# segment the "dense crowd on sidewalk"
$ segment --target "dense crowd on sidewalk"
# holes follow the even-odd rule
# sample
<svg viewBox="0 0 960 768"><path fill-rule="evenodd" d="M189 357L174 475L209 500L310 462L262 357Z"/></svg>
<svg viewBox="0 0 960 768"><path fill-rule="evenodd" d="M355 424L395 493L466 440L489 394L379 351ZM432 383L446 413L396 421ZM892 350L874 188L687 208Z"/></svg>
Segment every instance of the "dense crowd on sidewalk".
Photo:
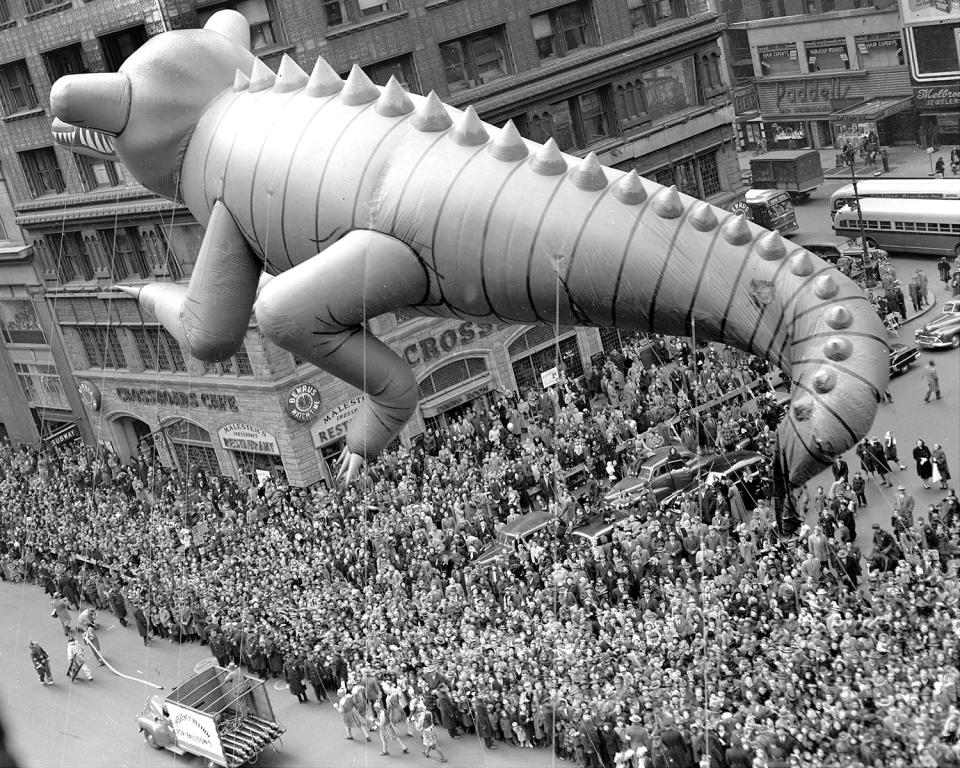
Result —
<svg viewBox="0 0 960 768"><path fill-rule="evenodd" d="M643 364L639 342L609 355L602 368L517 400L504 396L488 410L469 410L415 446L387 452L350 488L299 490L273 480L259 486L162 468L151 454L126 464L108 452L70 446L51 453L0 444L0 560L5 578L34 580L70 611L93 605L135 623L144 641L205 642L221 664L238 663L255 675L285 677L298 699L332 700L342 713L347 737L368 728L401 735L408 714L422 727L425 711L454 739L468 732L487 750L501 744L545 748L580 766L775 768L786 766L960 766L957 652L959 586L952 564L960 531L960 504L952 490L923 512L870 486L872 501L893 513L890 529L875 528L872 553L855 548L857 505L866 499L862 473L906 477L895 451L881 450L855 473L837 463L835 484L800 498L809 515L774 504L771 478L761 477L755 499L734 482L711 483L664 506L647 491L613 534L592 546L571 533L576 524L599 514L604 489L656 443L675 438L692 450L723 451L742 446L769 453L778 410L772 395L722 397L768 374L763 362L726 350L658 339L653 351L661 364ZM475 563L501 527L535 506L549 510L551 523L488 566ZM591 478L584 489L565 488L565 470L582 463Z"/></svg>

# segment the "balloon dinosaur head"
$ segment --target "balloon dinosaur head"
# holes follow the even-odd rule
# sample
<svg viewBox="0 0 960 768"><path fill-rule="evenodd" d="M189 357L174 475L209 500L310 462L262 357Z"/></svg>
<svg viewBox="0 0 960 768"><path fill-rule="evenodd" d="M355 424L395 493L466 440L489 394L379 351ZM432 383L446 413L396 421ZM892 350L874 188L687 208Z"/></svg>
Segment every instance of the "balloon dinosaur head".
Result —
<svg viewBox="0 0 960 768"><path fill-rule="evenodd" d="M154 36L132 54L116 73L69 75L58 79L51 92L51 110L60 121L84 130L87 135L104 134L112 137L116 153L139 182L153 191L168 197L177 197L181 163L189 139L200 117L213 100L233 83L237 70L250 74L254 59L251 53L248 21L240 14L229 10L214 14L203 29L177 30Z"/></svg>

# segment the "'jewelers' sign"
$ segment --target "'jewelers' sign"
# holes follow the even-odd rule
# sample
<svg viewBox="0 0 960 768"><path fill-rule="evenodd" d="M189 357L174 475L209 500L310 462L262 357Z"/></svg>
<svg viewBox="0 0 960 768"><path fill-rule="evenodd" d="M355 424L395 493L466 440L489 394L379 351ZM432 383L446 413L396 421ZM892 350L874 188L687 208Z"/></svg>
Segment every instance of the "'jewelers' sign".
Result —
<svg viewBox="0 0 960 768"><path fill-rule="evenodd" d="M914 88L916 107L960 106L960 86L954 85L944 85L946 86L924 87Z"/></svg>

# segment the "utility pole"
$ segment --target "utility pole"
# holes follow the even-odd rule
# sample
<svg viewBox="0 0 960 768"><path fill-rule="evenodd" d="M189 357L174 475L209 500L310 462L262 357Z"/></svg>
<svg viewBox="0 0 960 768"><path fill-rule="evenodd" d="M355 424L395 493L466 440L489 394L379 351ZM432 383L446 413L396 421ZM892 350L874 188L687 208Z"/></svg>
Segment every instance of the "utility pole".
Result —
<svg viewBox="0 0 960 768"><path fill-rule="evenodd" d="M862 268L865 282L866 270L870 262L870 258L864 226L857 185L857 176L855 168L856 158L855 153L851 150L845 157L851 171L851 177L857 211L858 222L861 239L863 264Z"/></svg>

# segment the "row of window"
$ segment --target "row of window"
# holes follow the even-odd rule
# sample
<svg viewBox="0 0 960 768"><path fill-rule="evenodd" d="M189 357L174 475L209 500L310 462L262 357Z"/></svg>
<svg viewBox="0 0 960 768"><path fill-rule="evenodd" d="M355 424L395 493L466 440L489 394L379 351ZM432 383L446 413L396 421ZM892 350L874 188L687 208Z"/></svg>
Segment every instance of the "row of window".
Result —
<svg viewBox="0 0 960 768"><path fill-rule="evenodd" d="M940 222L922 222L882 221L864 219L863 224L864 229L873 230L883 230L954 234L960 234L960 224L956 224ZM837 223L837 228L859 228L859 222L854 219L845 219Z"/></svg>
<svg viewBox="0 0 960 768"><path fill-rule="evenodd" d="M98 230L94 233L68 232L46 235L32 242L43 274L57 278L60 283L106 278L116 281L133 278L147 278L160 274L177 281L182 278L182 270L161 229L150 226L143 229L130 226Z"/></svg>
<svg viewBox="0 0 960 768"><path fill-rule="evenodd" d="M125 330L129 331L144 370L175 373L188 371L187 364L180 345L173 336L163 328L138 327L128 328L113 326L84 326L76 328L88 367L106 369L128 369L127 359L121 339L121 333ZM252 376L254 371L244 344L236 354L225 361L214 363L203 363L204 374L240 376Z"/></svg>
<svg viewBox="0 0 960 768"><path fill-rule="evenodd" d="M758 51L762 75L775 75L801 72L800 51L805 56L808 71L850 70L852 65L846 37L759 46ZM902 41L898 32L858 36L854 39L860 69L866 69L892 67L904 64Z"/></svg>
<svg viewBox="0 0 960 768"><path fill-rule="evenodd" d="M836 11L847 11L859 9L873 9L878 6L876 0L743 0L727 10L729 23L734 23L792 16L815 16Z"/></svg>
<svg viewBox="0 0 960 768"><path fill-rule="evenodd" d="M69 409L70 405L65 392L59 375L54 365L38 363L19 363L13 363L19 384L26 400L31 405L49 408Z"/></svg>
<svg viewBox="0 0 960 768"><path fill-rule="evenodd" d="M55 151L52 145L18 152L18 157L31 194L35 198L46 195L63 193L66 189L66 183ZM87 191L116 186L121 183L126 183L121 170L122 166L110 160L96 158L72 153L82 188Z"/></svg>

